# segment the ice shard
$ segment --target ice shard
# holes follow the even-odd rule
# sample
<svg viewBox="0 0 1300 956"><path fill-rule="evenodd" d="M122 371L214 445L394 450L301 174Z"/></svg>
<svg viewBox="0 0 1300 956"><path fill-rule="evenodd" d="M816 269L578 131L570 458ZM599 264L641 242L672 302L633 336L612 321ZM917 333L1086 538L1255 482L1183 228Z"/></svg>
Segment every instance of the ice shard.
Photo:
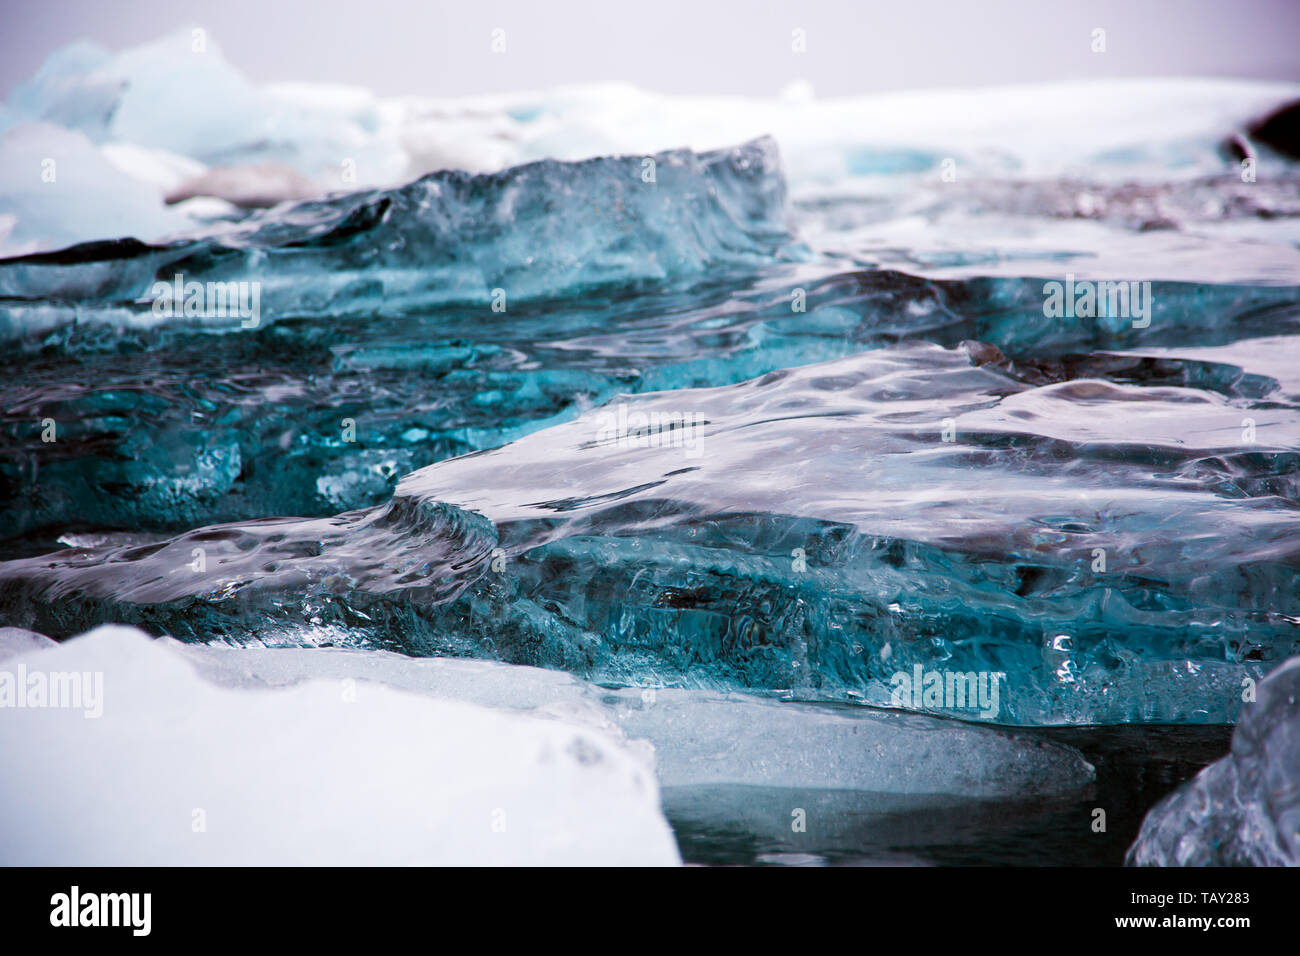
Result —
<svg viewBox="0 0 1300 956"><path fill-rule="evenodd" d="M1241 695L1248 700L1240 709L1229 755L1210 765L1151 810L1127 858L1130 864L1153 866L1300 866L1300 658L1291 658L1257 684L1244 683Z"/></svg>

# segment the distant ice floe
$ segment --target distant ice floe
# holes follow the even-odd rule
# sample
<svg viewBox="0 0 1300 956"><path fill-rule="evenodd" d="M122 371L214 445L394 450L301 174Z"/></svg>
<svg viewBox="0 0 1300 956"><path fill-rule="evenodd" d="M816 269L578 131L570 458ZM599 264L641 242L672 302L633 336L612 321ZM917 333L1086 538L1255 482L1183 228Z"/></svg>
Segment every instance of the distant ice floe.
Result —
<svg viewBox="0 0 1300 956"><path fill-rule="evenodd" d="M222 167L226 179L256 179L259 202L302 198L302 184L274 193L290 169L323 193L397 184L443 168L487 173L542 158L571 160L610 154L650 155L669 149L711 150L771 134L783 148L794 197L894 193L919 176L936 175L949 162L961 177L1059 178L1080 175L1195 177L1230 169L1219 148L1223 139L1282 102L1300 96L1300 85L1230 80L1123 80L960 91L920 91L819 100L806 84L771 98L656 94L615 84L449 99L411 97L381 98L362 88L306 84L255 85L225 61L216 42L186 30L116 54L84 41L58 52L0 108L0 166L10 193L0 195L0 216L17 217L0 240L0 254L12 255L89 239L130 235L152 241L231 210L210 204L164 212L161 201L183 166L199 183L207 167ZM90 194L56 199L40 175L39 160L62 155L64 174ZM121 189L121 172L151 189ZM281 169L276 177L256 176L256 167Z"/></svg>
<svg viewBox="0 0 1300 956"><path fill-rule="evenodd" d="M676 149L649 157L607 157L578 162L537 161L494 174L433 173L397 188L363 191L290 206L186 240L148 245L129 239L0 262L0 293L13 301L0 311L0 337L35 334L61 324L94 322L143 328L178 319L219 327L255 328L277 316L368 316L380 309L413 311L449 305L478 305L499 313L519 303L635 286L649 288L750 273L762 265L803 260L812 254L789 234L785 187L777 147L769 138L730 149L698 154ZM277 189L305 189L305 181L277 179L276 166L214 169L167 194L188 204L215 201L198 195L203 181L225 183L224 194L242 205L267 205ZM652 170L652 184L643 180L643 170Z"/></svg>

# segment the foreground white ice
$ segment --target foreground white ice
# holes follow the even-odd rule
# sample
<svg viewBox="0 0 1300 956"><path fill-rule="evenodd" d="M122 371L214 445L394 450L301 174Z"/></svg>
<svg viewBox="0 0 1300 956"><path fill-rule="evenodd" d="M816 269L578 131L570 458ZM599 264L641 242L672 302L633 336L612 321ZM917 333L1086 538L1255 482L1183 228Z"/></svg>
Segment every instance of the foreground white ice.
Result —
<svg viewBox="0 0 1300 956"><path fill-rule="evenodd" d="M280 688L220 686L202 677L172 641L156 641L131 628L103 627L53 648L30 651L0 663L0 863L11 865L296 864L675 864L680 860L646 755L607 732L576 723L415 694L373 682L315 679Z"/></svg>

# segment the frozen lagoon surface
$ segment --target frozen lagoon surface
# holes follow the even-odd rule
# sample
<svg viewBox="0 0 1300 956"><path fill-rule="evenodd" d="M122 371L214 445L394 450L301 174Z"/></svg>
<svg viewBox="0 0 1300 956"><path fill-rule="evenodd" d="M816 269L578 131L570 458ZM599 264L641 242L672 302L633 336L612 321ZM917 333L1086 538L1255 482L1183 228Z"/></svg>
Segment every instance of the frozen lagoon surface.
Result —
<svg viewBox="0 0 1300 956"><path fill-rule="evenodd" d="M189 682L217 708L291 708L310 680L365 680L515 719L588 729L653 762L683 857L704 862L1118 862L1149 805L1225 750L1246 689L1298 651L1300 172L1263 146L1249 175L1222 142L1300 87L1223 81L1139 82L820 101L795 88L776 101L671 98L605 87L436 104L301 87L255 88L214 56L189 71L188 35L117 55L82 46L58 56L0 111L0 335L7 346L0 378L0 654L20 654L110 623L178 640L123 655ZM213 197L161 203L215 169L257 192L270 162L321 196L252 213ZM1053 842L1047 834L1089 830L1096 792L1121 809L1107 840ZM32 710L27 749L45 733L83 747L81 725ZM234 105L160 125L176 96ZM802 843L789 818L797 807L834 824ZM630 845L660 862L652 815ZM331 813L354 813L365 796L340 785ZM619 811L624 795L613 783L596 813ZM102 639L80 639L57 651L89 655Z"/></svg>

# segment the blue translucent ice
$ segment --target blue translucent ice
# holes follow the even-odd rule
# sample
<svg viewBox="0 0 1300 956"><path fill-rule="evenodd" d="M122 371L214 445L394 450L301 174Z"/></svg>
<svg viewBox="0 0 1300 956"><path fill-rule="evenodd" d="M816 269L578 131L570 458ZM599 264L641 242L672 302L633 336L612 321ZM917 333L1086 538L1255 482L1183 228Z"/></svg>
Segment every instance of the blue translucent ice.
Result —
<svg viewBox="0 0 1300 956"><path fill-rule="evenodd" d="M1243 686L1298 650L1300 379L1294 359L1300 292L1290 283L1151 281L1142 317L1105 308L1056 316L1045 305L1050 282L1073 281L1043 263L1022 275L925 275L874 267L842 249L810 253L791 226L775 144L765 139L731 150L532 164L493 174L436 173L402 186L285 207L172 243L122 239L0 262L0 327L6 336L0 530L0 622L63 638L109 621L205 643L348 646L487 658L565 669L601 683L729 690L923 710L974 720L1026 724L1233 720ZM178 274L197 282L259 282L261 313L251 327L228 315L158 316L149 293Z"/></svg>

